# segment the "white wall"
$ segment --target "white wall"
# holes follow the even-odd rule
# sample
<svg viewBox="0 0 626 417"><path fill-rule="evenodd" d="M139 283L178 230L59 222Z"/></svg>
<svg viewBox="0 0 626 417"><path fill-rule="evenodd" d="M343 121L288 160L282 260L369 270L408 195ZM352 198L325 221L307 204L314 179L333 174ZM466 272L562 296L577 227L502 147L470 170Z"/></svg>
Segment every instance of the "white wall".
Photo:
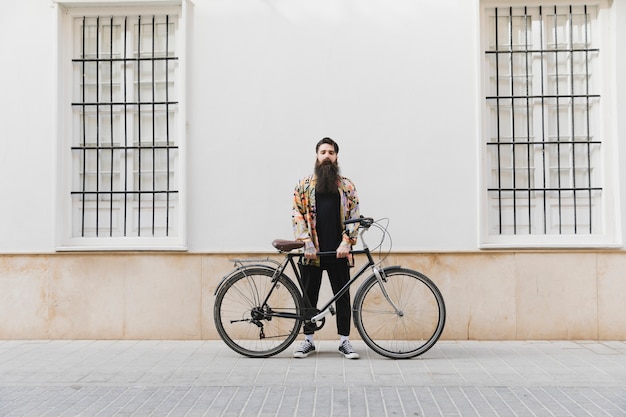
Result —
<svg viewBox="0 0 626 417"><path fill-rule="evenodd" d="M626 156L626 143L624 142L626 129L626 77L623 76L626 72L626 24L626 0L614 0L612 7L614 11L613 21L615 45L611 53L615 61L615 67L614 71L616 83L616 93L615 91L616 103L615 122L617 143L616 145L618 164L617 166L621 168L625 166ZM622 237L626 236L626 220L624 217L624 210L626 210L626 169L620 169L617 180L620 190L620 205L622 208L621 223Z"/></svg>
<svg viewBox="0 0 626 417"><path fill-rule="evenodd" d="M344 174L357 183L363 215L390 218L395 250L420 251L472 251L478 248L479 108L480 103L478 63L482 56L478 43L478 0L418 2L411 0L196 0L193 7L189 74L187 163L188 247L193 252L270 250L271 239L291 237L291 196L296 180L312 171L315 143L323 136L333 137L340 143L340 163ZM8 1L0 18L0 37L6 59L0 69L3 91L0 110L0 252L54 252L55 171L55 11L49 0ZM617 70L625 70L624 45L616 44ZM623 0L615 0L617 19L626 16ZM624 94L617 94L618 115L625 116ZM619 91L625 90L623 76L617 86ZM622 146L619 159L626 160ZM28 16L27 23L18 16Z"/></svg>
<svg viewBox="0 0 626 417"><path fill-rule="evenodd" d="M55 187L55 87L55 43L54 28L56 15L51 7L51 2L44 0L23 0L3 3L0 18L0 43L4 56L0 65L0 78L2 85L0 104L0 252L48 252L53 250Z"/></svg>
<svg viewBox="0 0 626 417"><path fill-rule="evenodd" d="M267 250L272 239L292 236L290 214L292 191L297 179L312 171L315 142L327 135L340 142L339 160L344 174L357 184L364 216L390 217L395 249L476 249L477 205L476 93L477 89L476 3L466 1L422 3L411 1L362 0L344 1L221 1L197 2L194 12L193 60L189 157L190 213L189 246L193 251L238 249Z"/></svg>

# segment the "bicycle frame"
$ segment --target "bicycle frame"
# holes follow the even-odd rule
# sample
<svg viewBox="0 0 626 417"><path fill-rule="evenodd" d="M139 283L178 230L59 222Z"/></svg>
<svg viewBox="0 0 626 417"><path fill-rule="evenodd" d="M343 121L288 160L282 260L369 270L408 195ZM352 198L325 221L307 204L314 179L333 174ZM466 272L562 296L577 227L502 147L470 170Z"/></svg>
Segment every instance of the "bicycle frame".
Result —
<svg viewBox="0 0 626 417"><path fill-rule="evenodd" d="M302 297L306 304L306 309L314 309L303 289L304 288L301 275L294 259L300 263L305 254L300 252L296 253L288 252L282 262L270 258L260 259L237 259L233 261L240 266L223 278L216 288L215 292L216 294L224 281L235 273L240 272L246 275L246 269L255 267L265 268L273 272L272 285L261 305L265 307L279 281L278 278L283 275L292 280L289 275L283 274L289 264L296 278ZM332 304L345 294L352 285L369 269L371 269L379 282L383 295L399 315L401 311L389 297L383 284L386 280L384 268L375 267L376 264L363 236L367 229L360 230L360 237L363 244L363 249L350 251L351 256L366 255L367 261L356 273L352 275L346 284L328 301L319 309L320 313L314 316L309 320L313 323L318 322L330 313ZM301 316L296 314L285 312L272 311L269 315L283 318L307 320L306 316ZM318 256L337 256L335 251L318 252ZM277 266L270 266L263 263L270 263L270 262ZM247 267L244 263L251 263Z"/></svg>
<svg viewBox="0 0 626 417"><path fill-rule="evenodd" d="M366 255L367 261L357 272L352 275L347 283L328 301L318 310L321 312L310 319L312 323L318 322L331 312L331 307L341 296L345 294L352 285L369 269L376 265L369 248L364 247L364 249L351 251L351 255ZM309 309L316 308L311 305L310 301L302 289L303 285L302 279L299 270L294 259L301 260L305 254L299 253L287 253L284 260L276 270L274 277L274 283L267 295L262 305L266 305L275 287L278 283L278 277L283 275L289 264L297 279L299 287L302 293L302 297L305 301ZM306 320L306 317L284 312L272 312L273 316L277 317ZM381 269L373 268L374 272L378 279L383 279L384 273ZM336 256L336 252L319 252L318 256ZM388 299L384 286L380 285L386 298Z"/></svg>

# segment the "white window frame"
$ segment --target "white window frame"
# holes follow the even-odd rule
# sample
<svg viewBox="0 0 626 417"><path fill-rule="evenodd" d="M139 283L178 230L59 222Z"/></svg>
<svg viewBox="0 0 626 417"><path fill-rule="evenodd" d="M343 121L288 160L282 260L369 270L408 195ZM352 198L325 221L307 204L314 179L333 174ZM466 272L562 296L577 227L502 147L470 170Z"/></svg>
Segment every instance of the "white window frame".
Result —
<svg viewBox="0 0 626 417"><path fill-rule="evenodd" d="M583 2L561 1L544 2L532 0L519 2L485 0L480 2L480 35L479 52L480 90L478 107L481 111L479 140L480 158L480 216L479 245L480 249L571 248L615 248L622 247L618 186L616 179L617 175L616 129L614 96L615 76L613 69L614 65L614 13L609 2L604 0ZM490 220L490 206L488 189L490 185L487 139L490 130L489 109L485 98L489 95L486 51L488 47L488 36L489 26L487 10L496 7L536 7L541 5L545 7L576 5L585 5L597 7L596 36L601 39L596 43L600 48L598 63L599 72L593 74L601 97L599 124L596 133L602 135L600 177L602 190L599 232L591 234L496 234L489 230Z"/></svg>
<svg viewBox="0 0 626 417"><path fill-rule="evenodd" d="M57 10L55 23L57 36L57 92L56 96L57 124L56 132L57 140L57 189L55 246L57 251L124 250L187 250L186 231L186 107L187 51L189 26L192 3L187 0L168 0L100 1L53 0L53 5ZM175 46L178 67L175 80L177 101L177 116L178 122L175 128L176 144L178 148L175 168L177 197L176 212L170 221L176 223L174 227L176 231L175 236L137 236L113 237L109 236L85 237L73 236L72 202L73 172L71 147L73 130L72 106L74 85L72 64L73 54L73 27L75 18L85 16L131 16L135 15L148 16L165 14L176 15L178 27Z"/></svg>

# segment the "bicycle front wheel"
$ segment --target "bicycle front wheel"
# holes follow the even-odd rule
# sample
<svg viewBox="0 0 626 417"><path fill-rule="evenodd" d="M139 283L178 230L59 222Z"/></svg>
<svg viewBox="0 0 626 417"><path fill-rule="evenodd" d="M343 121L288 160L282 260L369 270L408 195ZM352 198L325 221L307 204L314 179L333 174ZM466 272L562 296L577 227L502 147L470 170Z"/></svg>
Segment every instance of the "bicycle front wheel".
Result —
<svg viewBox="0 0 626 417"><path fill-rule="evenodd" d="M390 358L399 359L411 358L423 354L435 344L443 331L446 314L444 300L436 285L426 276L416 271L400 268L390 268L385 270L386 279L383 290L376 277L372 275L360 287L354 299L354 324L364 342L373 350L379 354Z"/></svg>
<svg viewBox="0 0 626 417"><path fill-rule="evenodd" d="M248 268L240 271L224 282L217 293L214 308L214 319L217 330L223 341L233 350L248 357L268 357L279 353L287 348L297 337L302 324L302 299L296 285L284 275L279 276L276 283L273 279L274 270L261 268Z"/></svg>

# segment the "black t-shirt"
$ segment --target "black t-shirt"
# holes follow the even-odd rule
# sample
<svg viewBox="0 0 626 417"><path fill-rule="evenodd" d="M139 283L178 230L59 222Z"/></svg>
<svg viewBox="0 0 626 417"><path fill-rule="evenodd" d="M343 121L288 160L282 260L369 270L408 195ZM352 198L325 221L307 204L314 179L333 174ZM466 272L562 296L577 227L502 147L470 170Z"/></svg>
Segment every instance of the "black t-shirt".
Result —
<svg viewBox="0 0 626 417"><path fill-rule="evenodd" d="M320 251L336 251L342 240L342 235L340 215L340 197L338 193L320 193L316 192L316 213L317 217L316 224L316 228ZM333 257L325 256L321 260L326 261L334 259Z"/></svg>

